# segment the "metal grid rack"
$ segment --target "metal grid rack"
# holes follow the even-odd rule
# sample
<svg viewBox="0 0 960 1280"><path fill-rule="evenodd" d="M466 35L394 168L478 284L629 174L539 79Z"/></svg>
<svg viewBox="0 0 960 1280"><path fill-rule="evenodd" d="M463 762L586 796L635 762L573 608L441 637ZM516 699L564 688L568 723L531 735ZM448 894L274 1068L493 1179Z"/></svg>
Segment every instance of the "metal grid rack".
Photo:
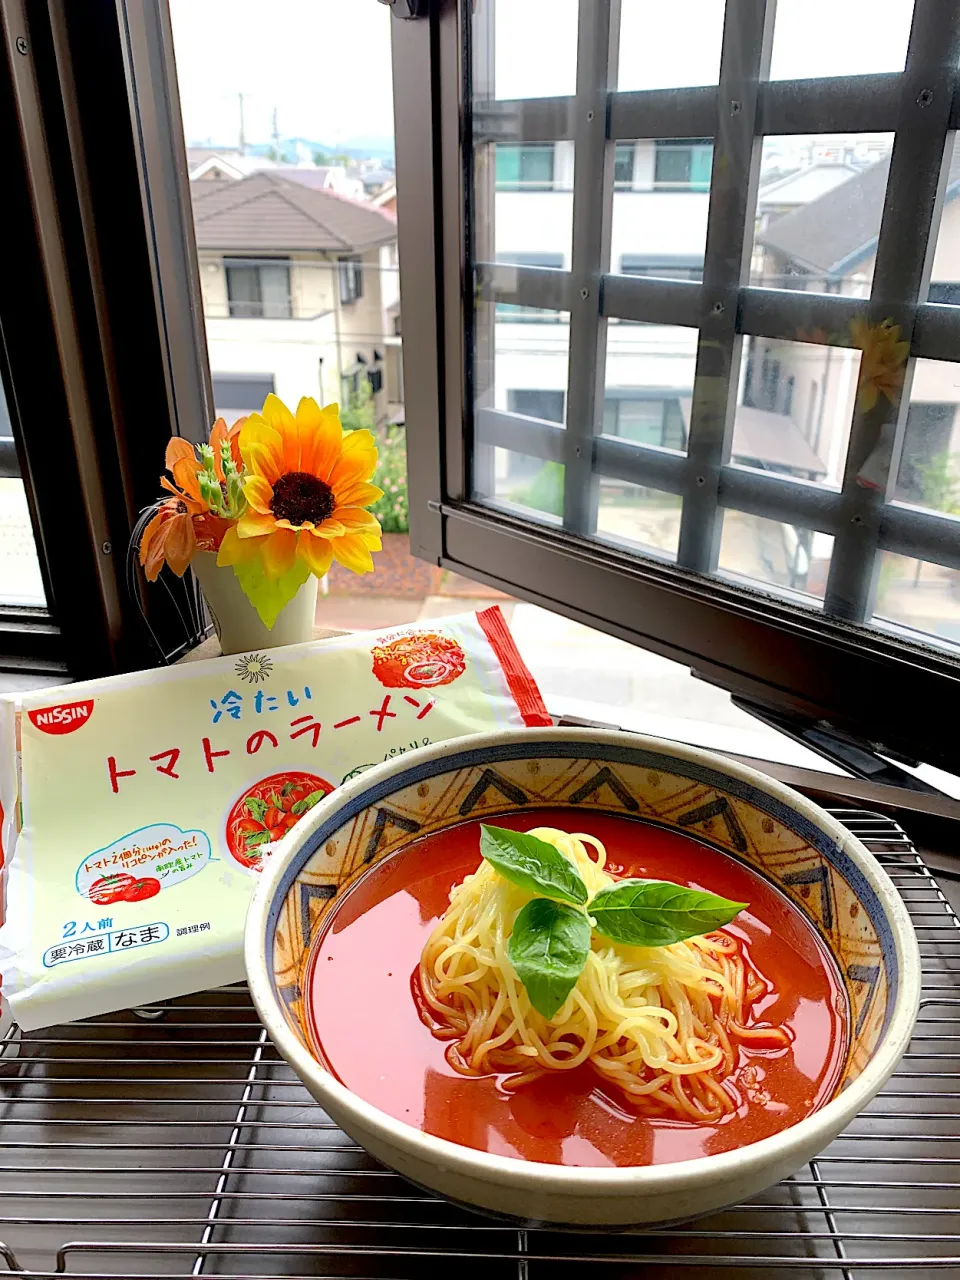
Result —
<svg viewBox="0 0 960 1280"><path fill-rule="evenodd" d="M470 1214L417 1190L367 1156L326 1118L276 1052L257 1020L244 986L225 988L173 1001L166 1009L110 1016L9 1041L0 1057L0 1252L11 1274L113 1276L375 1277L402 1280L441 1276L559 1280L592 1272L607 1277L689 1278L693 1267L725 1279L784 1271L802 1277L960 1275L960 921L902 829L889 820L863 811L841 810L835 814L878 855L902 892L918 932L925 970L920 1021L904 1062L886 1089L841 1138L798 1175L730 1210L670 1231L593 1234L523 1230Z"/></svg>

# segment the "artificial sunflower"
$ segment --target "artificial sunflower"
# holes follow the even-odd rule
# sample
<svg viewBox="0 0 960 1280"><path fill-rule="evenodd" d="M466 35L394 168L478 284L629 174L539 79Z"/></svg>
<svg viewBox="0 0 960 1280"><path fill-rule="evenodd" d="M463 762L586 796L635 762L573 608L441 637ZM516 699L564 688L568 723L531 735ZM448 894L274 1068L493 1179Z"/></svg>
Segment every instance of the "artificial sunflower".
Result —
<svg viewBox="0 0 960 1280"><path fill-rule="evenodd" d="M371 481L379 456L370 430L342 431L337 404L321 408L313 398L301 398L295 416L273 393L267 397L261 413L248 416L239 434L239 450L246 471L242 489L248 506L235 525L226 532L219 549L218 565L242 567L258 559L267 581L276 581L299 566L322 578L334 560L357 573L373 571L372 551L381 549L381 528L376 518L364 508L384 495Z"/></svg>
<svg viewBox="0 0 960 1280"><path fill-rule="evenodd" d="M857 392L859 409L865 413L873 409L881 394L893 405L898 404L904 381L906 363L909 352L909 343L900 339L900 328L889 319L871 326L863 319L856 319L850 323L851 341L862 352Z"/></svg>

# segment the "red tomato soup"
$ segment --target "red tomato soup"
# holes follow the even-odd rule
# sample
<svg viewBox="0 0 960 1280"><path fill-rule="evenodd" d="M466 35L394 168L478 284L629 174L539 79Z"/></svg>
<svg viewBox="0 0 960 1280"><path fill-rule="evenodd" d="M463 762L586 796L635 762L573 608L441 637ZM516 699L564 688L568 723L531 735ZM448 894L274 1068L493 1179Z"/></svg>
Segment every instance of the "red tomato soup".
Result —
<svg viewBox="0 0 960 1280"><path fill-rule="evenodd" d="M834 963L808 923L776 888L740 862L685 835L633 819L560 809L495 817L496 824L522 830L548 826L591 834L605 843L610 875L668 880L751 904L725 930L745 944L751 962L772 984L773 990L753 1003L752 1019L787 1028L793 1044L776 1052L740 1048L731 1081L741 1101L738 1109L715 1124L642 1116L634 1112L622 1092L603 1083L588 1063L570 1071L554 1071L510 1093L496 1074L470 1078L451 1068L444 1055L445 1046L421 1020L412 990L422 948L448 903L450 891L480 865L478 821L423 838L371 870L345 895L314 944L306 979L314 1047L321 1061L354 1093L391 1115L436 1136L494 1154L569 1166L634 1166L677 1161L739 1148L791 1126L829 1099L838 1082L847 1040L847 1003Z"/></svg>

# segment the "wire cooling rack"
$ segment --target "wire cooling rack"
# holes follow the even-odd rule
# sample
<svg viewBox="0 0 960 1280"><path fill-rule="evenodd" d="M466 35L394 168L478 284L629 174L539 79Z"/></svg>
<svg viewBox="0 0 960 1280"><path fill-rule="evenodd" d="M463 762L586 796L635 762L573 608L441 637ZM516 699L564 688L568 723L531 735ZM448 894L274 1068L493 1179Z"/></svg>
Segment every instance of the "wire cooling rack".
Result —
<svg viewBox="0 0 960 1280"><path fill-rule="evenodd" d="M909 905L923 953L924 993L917 1031L897 1076L845 1134L798 1175L732 1209L671 1231L594 1234L522 1230L467 1213L418 1190L375 1162L329 1121L283 1062L260 1026L244 987L223 988L171 1002L164 1010L114 1015L9 1041L0 1060L0 1255L12 1274L110 1276L377 1277L391 1280L476 1279L565 1280L569 1277L688 1279L696 1270L728 1280L783 1272L805 1278L960 1275L960 922L901 828L886 818L853 809L834 813L880 857Z"/></svg>

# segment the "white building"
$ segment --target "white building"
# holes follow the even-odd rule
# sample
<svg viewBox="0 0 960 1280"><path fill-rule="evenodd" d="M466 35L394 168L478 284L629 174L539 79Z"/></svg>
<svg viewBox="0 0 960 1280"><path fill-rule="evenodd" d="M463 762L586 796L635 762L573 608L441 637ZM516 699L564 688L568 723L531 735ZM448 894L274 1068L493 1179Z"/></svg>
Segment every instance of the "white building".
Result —
<svg viewBox="0 0 960 1280"><path fill-rule="evenodd" d="M237 181L194 181L192 191L205 321L217 412L229 420L259 407L270 390L293 407L302 395L312 395L322 403L346 403L365 378L371 387L378 424L402 418L399 305L395 218L297 178L299 171L280 168L257 173Z"/></svg>

